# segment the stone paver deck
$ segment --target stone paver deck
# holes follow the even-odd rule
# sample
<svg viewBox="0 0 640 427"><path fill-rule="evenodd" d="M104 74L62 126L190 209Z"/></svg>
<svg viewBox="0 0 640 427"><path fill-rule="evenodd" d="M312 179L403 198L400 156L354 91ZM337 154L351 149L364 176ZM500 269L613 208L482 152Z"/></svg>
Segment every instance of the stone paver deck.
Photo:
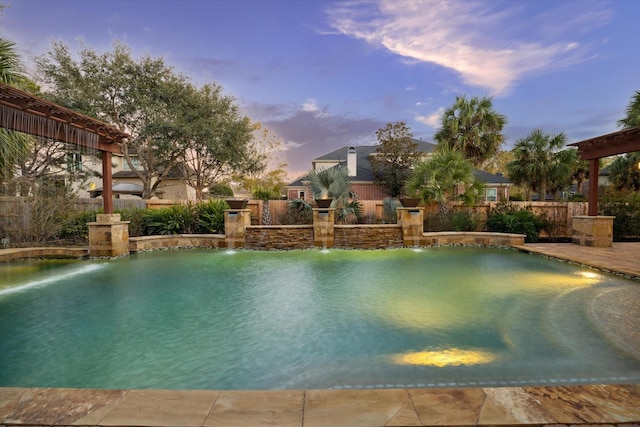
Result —
<svg viewBox="0 0 640 427"><path fill-rule="evenodd" d="M431 426L454 425L611 425L640 426L640 384L586 386L410 389L338 390L235 391L107 390L20 388L0 388L0 427L18 425L43 426L87 425L98 426L249 426L271 425L282 426ZM528 244L517 248L528 252L537 253L634 277L640 279L640 243L614 243L612 248L593 248L567 244Z"/></svg>
<svg viewBox="0 0 640 427"><path fill-rule="evenodd" d="M640 278L640 243L636 242L614 242L612 247L606 248L581 246L570 243L533 243L522 246L517 246L518 249L529 252L553 257L593 267L607 271L619 273L636 278Z"/></svg>
<svg viewBox="0 0 640 427"><path fill-rule="evenodd" d="M640 385L591 385L564 387L528 387L429 389L323 390L253 391L103 390L0 388L0 425L60 426L64 425L137 426L254 426L266 425L311 427L330 426L409 426L530 425L628 424L640 422Z"/></svg>

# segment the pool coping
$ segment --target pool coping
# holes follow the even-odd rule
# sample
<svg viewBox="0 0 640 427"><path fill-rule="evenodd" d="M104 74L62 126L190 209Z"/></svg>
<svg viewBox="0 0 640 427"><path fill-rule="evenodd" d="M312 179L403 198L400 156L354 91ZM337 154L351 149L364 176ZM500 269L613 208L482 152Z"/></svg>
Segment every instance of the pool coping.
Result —
<svg viewBox="0 0 640 427"><path fill-rule="evenodd" d="M314 427L319 426L397 426L540 425L624 425L640 423L640 385L587 385L583 386L414 389L409 388L359 390L284 390L280 391L196 390L98 390L74 389L0 388L0 425L61 426L73 425L112 426L242 426L265 425Z"/></svg>
<svg viewBox="0 0 640 427"><path fill-rule="evenodd" d="M510 425L640 425L640 384L574 385L572 386L448 388L404 388L328 390L110 390L0 387L0 426L26 425L39 426L88 425L105 426L248 426L252 425L309 426ZM637 279L640 275L640 264L633 256L640 253L640 243L614 243L614 249L586 248L571 244L528 244L514 249L568 261Z"/></svg>

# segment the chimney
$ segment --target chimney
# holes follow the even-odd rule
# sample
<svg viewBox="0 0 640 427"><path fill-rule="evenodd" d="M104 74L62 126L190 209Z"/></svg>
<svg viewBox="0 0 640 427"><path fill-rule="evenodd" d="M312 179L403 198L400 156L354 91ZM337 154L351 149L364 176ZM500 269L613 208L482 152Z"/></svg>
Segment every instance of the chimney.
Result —
<svg viewBox="0 0 640 427"><path fill-rule="evenodd" d="M351 176L356 176L357 174L357 162L356 151L355 147L349 147L347 153L347 163L348 175Z"/></svg>

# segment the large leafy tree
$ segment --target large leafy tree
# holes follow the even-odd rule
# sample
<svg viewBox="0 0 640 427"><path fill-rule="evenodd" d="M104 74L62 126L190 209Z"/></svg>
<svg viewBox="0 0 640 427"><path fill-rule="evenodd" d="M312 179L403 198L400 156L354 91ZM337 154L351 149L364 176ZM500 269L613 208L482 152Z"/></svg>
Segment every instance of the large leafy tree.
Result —
<svg viewBox="0 0 640 427"><path fill-rule="evenodd" d="M623 128L630 128L640 126L640 91L636 91L629 103L626 109L626 117L618 121L618 125Z"/></svg>
<svg viewBox="0 0 640 427"><path fill-rule="evenodd" d="M186 103L179 110L182 115L180 122L185 124L185 137L189 146L184 152L184 164L189 172L187 181L196 191L196 196L199 200L204 198L206 189L215 183L228 181L234 173L238 174L253 173L265 170L265 159L261 152L254 150L253 135L254 126L247 117L241 115L233 97L222 95L222 89L219 85L207 84L198 89L191 87L189 96L185 99Z"/></svg>
<svg viewBox="0 0 640 427"><path fill-rule="evenodd" d="M457 200L462 200L468 203L474 203L482 194L483 185L474 177L474 167L472 162L468 159L458 149L445 146L441 146L433 156L416 164L407 183L407 188L411 192L419 195L423 201L438 201L440 213L446 213L448 209L448 203Z"/></svg>
<svg viewBox="0 0 640 427"><path fill-rule="evenodd" d="M441 126L434 136L439 145L445 145L460 151L478 167L486 160L498 152L505 139L502 132L507 120L505 116L496 112L493 108L491 97L472 97L468 99L464 96L458 96L452 106L446 109L441 119Z"/></svg>
<svg viewBox="0 0 640 427"><path fill-rule="evenodd" d="M383 128L377 129L376 134L378 141L376 145L376 151L369 159L377 182L385 189L389 196L394 197L400 197L403 193L405 183L411 173L411 169L421 155L418 151L418 143L413 139L413 135L407 125L403 122L389 123Z"/></svg>
<svg viewBox="0 0 640 427"><path fill-rule="evenodd" d="M514 160L507 165L509 179L516 184L538 192L540 200L544 201L549 188L557 187L559 183L566 183L567 179L571 176L572 166L575 160L575 151L568 149L562 150L566 143L566 137L564 133L553 135L547 134L539 129L535 129L527 136L518 140L513 148Z"/></svg>
<svg viewBox="0 0 640 427"><path fill-rule="evenodd" d="M185 164L186 152L191 149L205 153L208 157L217 156L222 169L231 165L228 158L237 158L238 153L247 153L243 146L247 143L246 133L242 128L249 125L248 120L240 118L230 99L222 96L218 86L209 84L198 90L185 77L178 74L160 58L145 57L134 59L129 48L119 43L114 44L112 52L98 53L87 47L81 48L77 59L63 43L54 43L52 50L36 60L44 81L52 89L49 95L54 101L73 109L112 124L132 136L123 142L123 153L130 168L143 183L143 198L150 198L161 182L172 174L179 173L188 179L194 168ZM201 176L195 180L206 187L212 181ZM138 160L138 166L132 161L135 156Z"/></svg>

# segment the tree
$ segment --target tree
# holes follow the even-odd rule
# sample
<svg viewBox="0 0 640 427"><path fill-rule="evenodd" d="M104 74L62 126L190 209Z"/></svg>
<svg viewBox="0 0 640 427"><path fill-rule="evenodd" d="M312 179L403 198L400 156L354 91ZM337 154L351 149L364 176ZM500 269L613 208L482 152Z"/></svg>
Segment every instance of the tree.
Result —
<svg viewBox="0 0 640 427"><path fill-rule="evenodd" d="M0 128L0 184L5 182L13 177L16 169L16 164L28 154L29 150L29 146L34 139L30 136L22 133ZM15 50L15 43L0 37L0 82L6 84L19 87L24 88L28 81L22 73L22 67L19 56Z"/></svg>
<svg viewBox="0 0 640 427"><path fill-rule="evenodd" d="M616 157L609 167L609 179L612 185L616 190L623 191L640 191L640 152L633 152Z"/></svg>
<svg viewBox="0 0 640 427"><path fill-rule="evenodd" d="M411 172L411 168L421 155L418 151L418 145L408 127L404 122L398 122L394 124L389 123L383 128L377 129L376 134L379 143L376 146L376 153L370 157L370 161L377 183L382 186L391 197L400 197L403 193L404 185Z"/></svg>
<svg viewBox="0 0 640 427"><path fill-rule="evenodd" d="M254 149L253 134L254 127L248 118L241 115L233 97L221 95L222 87L208 83L199 89L193 88L184 105L177 112L182 115L179 121L185 125L184 136L188 142L188 147L184 152L183 161L188 171L186 182L196 190L196 198L200 200L204 199L206 189L216 182L231 180L232 174L261 172L266 166L264 156Z"/></svg>
<svg viewBox="0 0 640 427"><path fill-rule="evenodd" d="M634 95L628 105L626 109L626 117L618 121L617 124L624 129L640 126L640 91L636 91Z"/></svg>
<svg viewBox="0 0 640 427"><path fill-rule="evenodd" d="M482 192L482 185L473 175L474 170L473 163L468 159L459 150L441 145L434 155L430 158L417 163L407 183L407 187L410 192L418 194L424 202L438 201L440 212L444 214L448 211L447 203L457 200L464 200L467 204L471 204L478 200Z"/></svg>
<svg viewBox="0 0 640 427"><path fill-rule="evenodd" d="M441 126L434 136L439 145L445 145L452 148L456 148L472 161L475 166L479 167L484 161L492 156L499 150L505 139L502 131L507 121L506 117L494 111L491 97L473 97L469 99L464 96L457 96L454 104L445 111L441 119Z"/></svg>
<svg viewBox="0 0 640 427"><path fill-rule="evenodd" d="M157 59L146 56L137 60L133 59L129 48L119 43L114 44L113 51L100 54L87 47L81 49L76 61L64 44L54 43L52 50L36 60L45 83L54 89L49 95L54 101L73 109L111 124L132 135L122 145L123 154L130 168L143 183L143 198L150 198L161 182L171 174L179 172L187 179L192 179L193 167L186 164L187 150L191 149L218 164L207 171L225 171L256 164L255 159L241 162L251 151L246 149L248 120L240 117L231 97L222 96L220 88L213 84L197 89L184 76L176 74L161 58ZM195 177L196 187L201 192L216 179L203 175ZM139 167L132 162L133 156L138 158Z"/></svg>
<svg viewBox="0 0 640 427"><path fill-rule="evenodd" d="M515 145L513 151L515 159L507 165L508 175L512 182L538 192L540 201L545 200L549 185L565 180L571 175L572 159L570 150L559 151L566 144L566 137L563 132L555 135L545 134L541 129L535 129L527 136L518 140Z"/></svg>
<svg viewBox="0 0 640 427"><path fill-rule="evenodd" d="M359 218L362 213L362 207L356 196L351 190L348 169L343 166L337 166L318 171L313 169L308 172L304 179L308 184L315 199L332 199L331 206L336 209L336 220L340 222L347 222Z"/></svg>

